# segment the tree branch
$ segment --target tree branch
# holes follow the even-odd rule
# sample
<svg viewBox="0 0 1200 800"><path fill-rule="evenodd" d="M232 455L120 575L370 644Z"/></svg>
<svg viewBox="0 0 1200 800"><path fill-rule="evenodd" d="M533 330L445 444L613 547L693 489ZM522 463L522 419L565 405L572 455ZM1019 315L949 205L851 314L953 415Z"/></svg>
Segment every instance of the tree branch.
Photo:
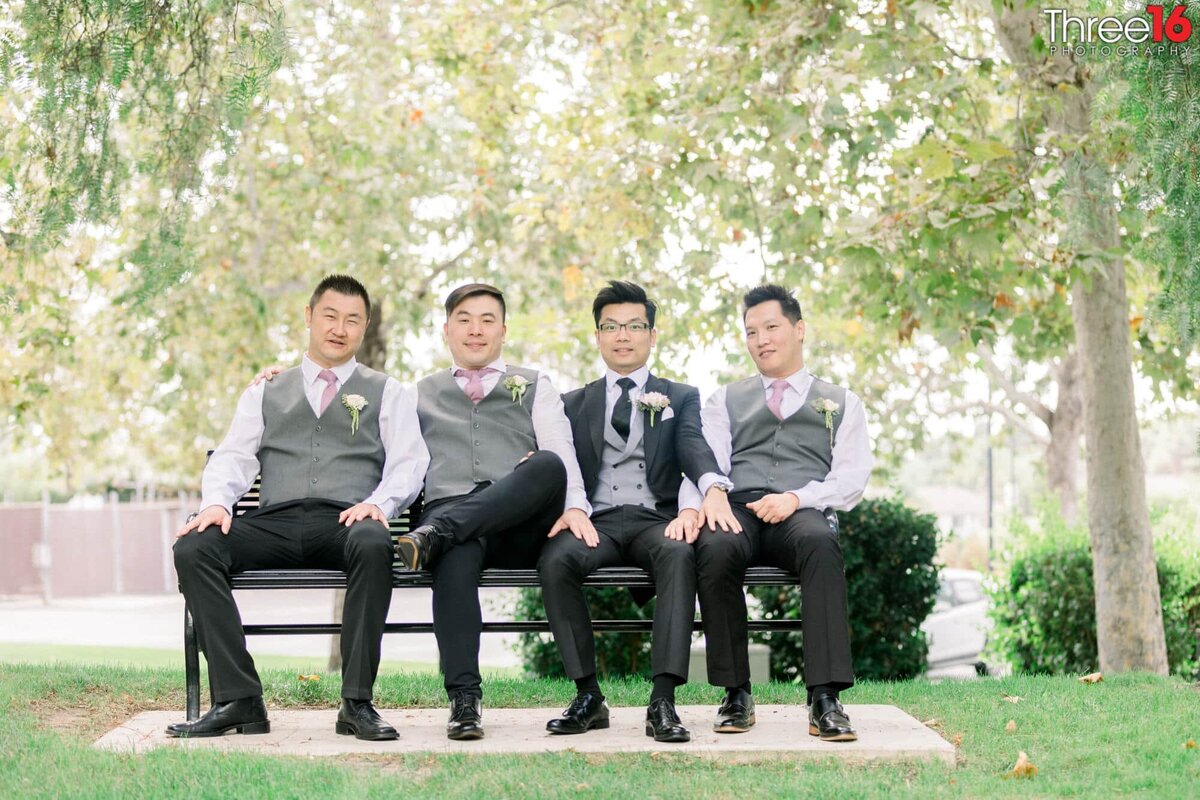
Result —
<svg viewBox="0 0 1200 800"><path fill-rule="evenodd" d="M1001 389L1011 402L1023 405L1049 428L1053 417L1053 411L1034 395L1021 391L996 363L990 349L981 342L976 348L976 352L980 359L982 367L992 381Z"/></svg>

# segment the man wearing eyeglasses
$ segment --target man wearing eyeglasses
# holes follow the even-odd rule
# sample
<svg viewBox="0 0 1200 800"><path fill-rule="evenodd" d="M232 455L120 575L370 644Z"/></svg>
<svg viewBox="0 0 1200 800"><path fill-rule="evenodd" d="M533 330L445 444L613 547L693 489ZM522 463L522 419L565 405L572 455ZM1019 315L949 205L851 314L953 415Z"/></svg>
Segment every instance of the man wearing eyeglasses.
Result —
<svg viewBox="0 0 1200 800"><path fill-rule="evenodd" d="M553 535L543 550L539 570L547 616L568 677L576 682L577 696L559 718L551 720L546 727L553 734L576 734L609 726L609 711L597 680L593 630L581 583L599 567L634 564L654 575L657 596L652 643L653 684L646 720L645 733L661 742L689 742L691 735L678 716L674 703L676 686L686 682L696 593L695 565L692 544L698 533L701 496L691 485L681 495L682 472L694 478L716 471L716 462L701 432L698 389L653 376L646 365L657 336L654 326L656 307L639 285L614 280L596 296L593 306L597 345L608 370L603 377L563 397L599 541L591 546L573 537Z"/></svg>

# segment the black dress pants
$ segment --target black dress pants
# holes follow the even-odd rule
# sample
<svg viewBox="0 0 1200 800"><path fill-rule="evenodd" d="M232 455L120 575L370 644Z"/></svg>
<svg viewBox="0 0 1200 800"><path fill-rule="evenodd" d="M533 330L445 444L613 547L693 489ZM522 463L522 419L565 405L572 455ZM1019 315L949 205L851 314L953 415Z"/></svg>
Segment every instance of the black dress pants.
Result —
<svg viewBox="0 0 1200 800"><path fill-rule="evenodd" d="M178 580L194 620L199 646L207 659L211 694L214 704L262 694L262 685L247 648L239 611L230 586L230 573L256 569L311 568L345 570L348 579L341 637L342 697L370 700L380 660L381 640L391 598L393 549L389 528L374 520L362 520L348 527L338 522L338 516L348 505L328 500L309 499L281 503L234 518L227 536L216 525L178 538L173 547Z"/></svg>
<svg viewBox="0 0 1200 800"><path fill-rule="evenodd" d="M842 554L837 534L821 511L801 508L781 523L770 525L761 521L742 503L731 501L731 506L744 531L738 535L704 527L696 543L697 589L705 637L709 683L718 686L738 686L750 680L746 599L743 584L747 566L768 565L787 569L799 577L802 596L802 631L804 646L804 678L807 687L830 684L835 689L849 688L854 682L849 635L847 595Z"/></svg>
<svg viewBox="0 0 1200 800"><path fill-rule="evenodd" d="M482 696L479 655L482 618L478 594L479 576L484 567L535 568L549 530L563 513L566 493L566 471L560 458L551 451L538 451L503 478L491 484L480 484L471 494L441 499L426 504L420 524L433 524L440 530L453 536L455 543L432 564L434 629L440 652L445 688L450 696L463 692Z"/></svg>
<svg viewBox="0 0 1200 800"><path fill-rule="evenodd" d="M599 536L599 547L590 548L566 531L546 543L539 565L539 576L547 617L568 678L577 679L596 673L595 645L591 619L582 584L585 578L600 567L631 564L645 569L654 578L656 601L652 632L652 675L670 674L686 682L695 609L696 587L694 546L665 537L664 533L671 516L637 505L625 505L600 511L591 518Z"/></svg>

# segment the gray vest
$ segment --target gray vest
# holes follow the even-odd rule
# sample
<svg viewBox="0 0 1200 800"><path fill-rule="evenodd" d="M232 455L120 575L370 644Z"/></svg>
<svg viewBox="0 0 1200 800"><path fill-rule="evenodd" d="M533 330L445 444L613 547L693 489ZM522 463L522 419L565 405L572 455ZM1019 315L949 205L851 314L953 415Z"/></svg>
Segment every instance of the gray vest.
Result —
<svg viewBox="0 0 1200 800"><path fill-rule="evenodd" d="M604 421L604 441L597 481L591 501L594 510L599 511L622 505L642 506L653 510L658 506L647 479L644 440L645 425L642 414L635 411L632 418L629 440L623 442L611 424L611 416Z"/></svg>
<svg viewBox="0 0 1200 800"><path fill-rule="evenodd" d="M261 473L260 508L302 498L322 498L353 505L368 497L380 484L386 455L379 429L379 416L387 375L359 365L320 417L316 416L305 395L303 373L299 367L287 369L265 385L262 408L265 427L258 453ZM362 395L368 403L360 412L358 430L351 435L351 413L342 403L342 397L353 394Z"/></svg>
<svg viewBox="0 0 1200 800"><path fill-rule="evenodd" d="M531 416L538 378L537 371L509 365L492 390L475 406L448 370L442 370L421 380L418 384L417 410L422 434L432 457L425 479L425 502L468 494L482 481L494 482L509 474L527 453L538 449ZM513 402L511 391L504 386L505 379L513 375L524 377L529 382L520 402Z"/></svg>
<svg viewBox="0 0 1200 800"><path fill-rule="evenodd" d="M815 378L806 397L797 411L780 422L768 408L761 379L758 375L729 385L726 391L726 408L730 419L732 439L732 464L730 476L737 490L759 490L775 493L801 488L811 481L824 481L832 468L832 448L824 414L816 411L811 404L819 398L830 399L838 404L838 412L833 417L834 437L844 415L846 395L845 389Z"/></svg>

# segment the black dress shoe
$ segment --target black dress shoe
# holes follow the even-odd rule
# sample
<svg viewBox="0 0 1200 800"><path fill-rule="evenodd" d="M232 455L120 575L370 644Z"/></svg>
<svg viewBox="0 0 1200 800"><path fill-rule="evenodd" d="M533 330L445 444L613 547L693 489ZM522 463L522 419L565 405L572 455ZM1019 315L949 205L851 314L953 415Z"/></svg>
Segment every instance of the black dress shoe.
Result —
<svg viewBox="0 0 1200 800"><path fill-rule="evenodd" d="M581 734L593 729L609 729L609 709L602 695L589 692L582 692L577 694L560 718L552 719L547 723L546 728L551 734Z"/></svg>
<svg viewBox="0 0 1200 800"><path fill-rule="evenodd" d="M409 569L415 571L429 568L452 543L452 536L441 531L433 525L427 523L409 532L398 536L395 545L396 554Z"/></svg>
<svg viewBox="0 0 1200 800"><path fill-rule="evenodd" d="M750 693L740 689L729 690L724 701L718 710L718 718L713 728L716 733L738 733L748 731L756 722L754 701Z"/></svg>
<svg viewBox="0 0 1200 800"><path fill-rule="evenodd" d="M809 710L809 734L815 736L819 736L821 740L840 742L857 740L857 735L848 718L842 705L836 695L824 695L814 699Z"/></svg>
<svg viewBox="0 0 1200 800"><path fill-rule="evenodd" d="M648 707L645 727L646 735L652 737L659 742L687 742L691 740L690 730L683 726L677 713L673 702L665 698L659 698L652 701Z"/></svg>
<svg viewBox="0 0 1200 800"><path fill-rule="evenodd" d="M454 740L474 740L483 738L484 732L481 719L482 711L480 698L470 694L456 694L451 700L450 716L447 731L448 738Z"/></svg>
<svg viewBox="0 0 1200 800"><path fill-rule="evenodd" d="M242 734L269 734L270 727L265 706L261 695L222 703L215 703L207 713L196 721L170 724L166 730L168 736L179 738L196 738L221 736L232 730Z"/></svg>
<svg viewBox="0 0 1200 800"><path fill-rule="evenodd" d="M343 698L342 705L339 711L335 728L337 735L354 735L357 739L374 741L393 740L399 738L396 729L389 725L382 719L369 700Z"/></svg>

